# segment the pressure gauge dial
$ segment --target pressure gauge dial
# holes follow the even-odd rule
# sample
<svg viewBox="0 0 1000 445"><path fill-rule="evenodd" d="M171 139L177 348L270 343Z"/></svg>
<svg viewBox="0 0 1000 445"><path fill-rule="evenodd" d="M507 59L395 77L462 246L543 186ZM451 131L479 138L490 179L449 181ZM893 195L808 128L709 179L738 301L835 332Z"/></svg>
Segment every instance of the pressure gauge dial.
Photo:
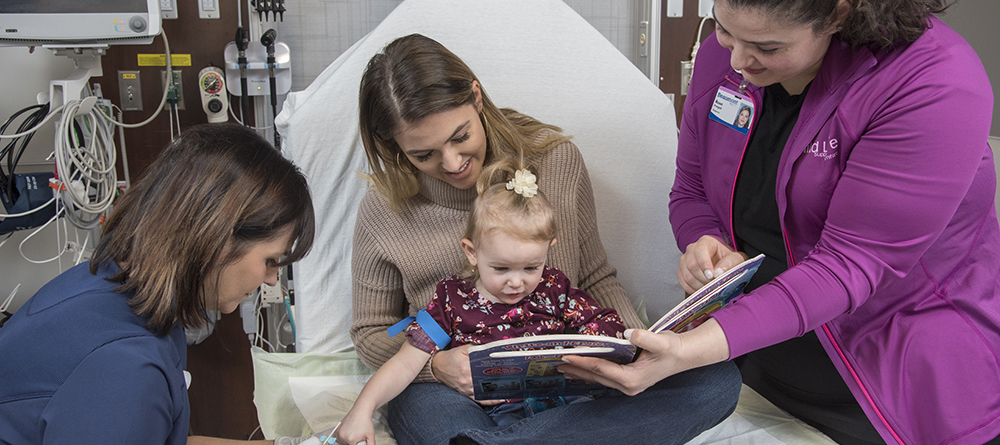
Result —
<svg viewBox="0 0 1000 445"><path fill-rule="evenodd" d="M213 72L210 72L205 74L202 78L202 88L206 93L213 94L218 94L223 88L223 82L221 78L218 74Z"/></svg>
<svg viewBox="0 0 1000 445"><path fill-rule="evenodd" d="M202 70L199 74L199 86L203 109L205 112L210 123L224 122L228 120L228 108L229 104L225 84L225 80L223 72L220 68L210 66Z"/></svg>

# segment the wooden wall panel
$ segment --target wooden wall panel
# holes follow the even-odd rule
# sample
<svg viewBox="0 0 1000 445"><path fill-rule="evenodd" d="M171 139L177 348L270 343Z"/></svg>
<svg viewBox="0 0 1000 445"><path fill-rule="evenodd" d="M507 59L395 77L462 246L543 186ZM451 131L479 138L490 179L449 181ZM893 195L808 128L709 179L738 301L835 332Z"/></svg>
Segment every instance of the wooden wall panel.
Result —
<svg viewBox="0 0 1000 445"><path fill-rule="evenodd" d="M211 336L202 343L188 348L188 369L194 376L188 395L191 405L191 430L193 434L234 439L247 439L258 427L256 410L252 402L253 376L248 340L242 329L242 321L237 313L224 316ZM181 130L196 124L207 123L207 117L202 109L197 82L198 73L207 65L224 67L224 47L233 40L237 29L236 1L221 1L220 19L199 19L197 0L178 0L178 19L163 20L163 28L173 54L190 54L191 66L174 66L175 71L180 69L185 109L178 112ZM162 96L161 66L139 66L138 54L161 54L165 52L163 38L157 37L151 45L134 45L112 46L102 59L103 77L91 79L100 84L105 97L120 105L118 70L137 70L140 74L143 111L124 111L124 122L137 124L152 115ZM124 130L130 173L133 181L142 176L146 169L170 141L170 127L168 114L165 109L154 121L140 128ZM244 25L248 21L244 12Z"/></svg>
<svg viewBox="0 0 1000 445"><path fill-rule="evenodd" d="M208 65L224 67L223 53L226 43L233 41L237 27L236 2L221 1L221 19L199 19L198 14L197 0L178 0L178 19L163 20L163 30L166 35L173 55L186 54L191 55L191 66L174 66L175 70L181 71L185 109L179 111L181 129L197 124L207 122L207 117L202 110L197 84L198 73ZM117 71L122 70L137 70L140 74L143 111L124 111L124 122L137 123L145 120L152 115L162 96L162 66L139 66L138 54L164 54L164 41L158 36L151 45L131 45L111 46L102 61L103 77L91 79L101 84L104 95L116 104L121 104ZM156 156L170 141L170 130L168 114L165 109L153 122L140 128L126 130L126 143L131 176L133 180L141 175Z"/></svg>
<svg viewBox="0 0 1000 445"><path fill-rule="evenodd" d="M681 61L689 60L692 49L696 40L695 36L701 19L698 15L698 0L684 0L683 17L667 17L666 8L662 8L661 26L660 61L659 73L660 77L659 87L662 92L674 94L675 110L679 126L682 115L683 102L686 97L680 95L681 76L680 67ZM705 25L699 40L704 40L714 29L714 22L709 20Z"/></svg>

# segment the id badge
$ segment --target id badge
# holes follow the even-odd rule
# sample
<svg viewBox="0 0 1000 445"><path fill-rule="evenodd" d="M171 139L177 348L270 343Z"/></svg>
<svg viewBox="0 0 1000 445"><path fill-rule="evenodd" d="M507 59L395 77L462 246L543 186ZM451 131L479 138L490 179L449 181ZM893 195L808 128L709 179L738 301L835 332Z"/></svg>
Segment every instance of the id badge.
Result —
<svg viewBox="0 0 1000 445"><path fill-rule="evenodd" d="M744 95L723 86L717 92L710 114L711 119L743 134L748 134L753 119L754 109L753 103L749 96Z"/></svg>

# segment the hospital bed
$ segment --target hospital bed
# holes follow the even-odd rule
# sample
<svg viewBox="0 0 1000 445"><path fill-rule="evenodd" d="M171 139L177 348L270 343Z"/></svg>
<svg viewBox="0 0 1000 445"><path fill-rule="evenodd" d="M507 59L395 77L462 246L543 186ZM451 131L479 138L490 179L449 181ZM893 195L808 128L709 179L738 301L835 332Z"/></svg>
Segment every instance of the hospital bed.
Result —
<svg viewBox="0 0 1000 445"><path fill-rule="evenodd" d="M379 26L340 56L303 91L290 93L275 123L283 138L283 153L302 168L309 181L316 211L317 229L313 252L295 265L297 354L274 354L254 350L255 402L265 436L302 435L332 426L345 414L370 372L361 365L353 351L348 331L351 321L350 255L357 206L368 187L357 173L367 171L365 155L358 135L357 98L361 73L370 57L395 38L418 32L441 42L471 66L494 102L563 128L573 139L586 160L594 190L600 235L612 265L641 316L654 320L678 303L683 295L674 273L680 254L674 242L667 218L668 193L672 184L678 130L672 102L594 28L560 0L453 1L443 0L405 0ZM763 443L792 444L833 443L817 432L774 407L745 387L736 414L694 440L694 444ZM380 422L381 443L388 443L388 430Z"/></svg>

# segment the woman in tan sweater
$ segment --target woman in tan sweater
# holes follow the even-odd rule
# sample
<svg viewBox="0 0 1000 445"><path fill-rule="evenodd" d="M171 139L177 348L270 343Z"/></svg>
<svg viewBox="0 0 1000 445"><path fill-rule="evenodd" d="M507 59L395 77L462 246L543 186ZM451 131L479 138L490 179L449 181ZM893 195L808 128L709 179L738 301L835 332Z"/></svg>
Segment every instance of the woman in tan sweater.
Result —
<svg viewBox="0 0 1000 445"><path fill-rule="evenodd" d="M454 241L462 236L483 168L498 159L523 155L537 172L541 189L554 206L559 241L549 252L549 265L561 270L581 289L593 296L602 306L616 309L629 328L642 328L599 240L592 188L581 153L558 129L512 110L497 108L468 66L439 43L421 35L409 35L392 42L369 62L360 86L360 133L368 158L373 186L360 204L354 239L352 266L353 320L351 335L361 360L377 369L400 349L403 337L390 338L385 329L428 305L438 281L463 269L465 257ZM735 367L728 363L695 370L667 379L635 396L605 397L542 413L500 430L478 403L471 399L472 391L467 346L435 353L412 385L389 404L389 424L400 444L441 444L458 437L457 443L606 443L625 440L636 443L682 443L725 418L735 407L741 381Z"/></svg>

